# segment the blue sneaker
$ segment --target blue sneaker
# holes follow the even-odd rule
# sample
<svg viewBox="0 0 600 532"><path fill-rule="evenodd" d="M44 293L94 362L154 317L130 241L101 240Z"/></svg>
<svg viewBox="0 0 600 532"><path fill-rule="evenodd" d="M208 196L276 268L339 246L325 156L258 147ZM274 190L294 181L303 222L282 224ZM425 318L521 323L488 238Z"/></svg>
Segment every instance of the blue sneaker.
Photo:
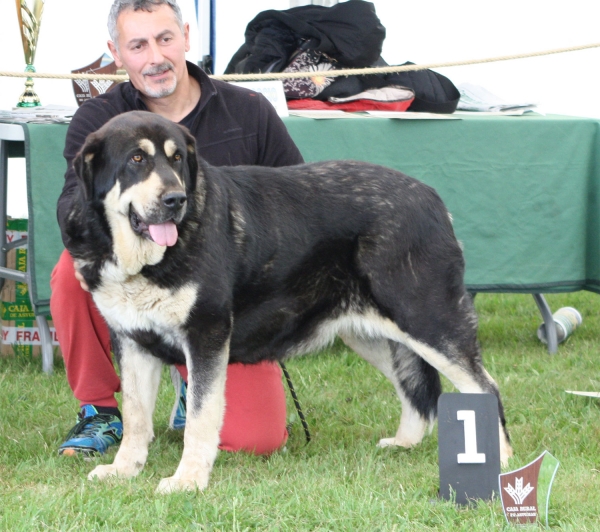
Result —
<svg viewBox="0 0 600 532"><path fill-rule="evenodd" d="M187 405L186 398L187 386L185 382L181 377L178 371L172 366L171 377L176 393L176 397L170 418L169 425L173 430L180 430L185 428L186 422L186 411Z"/></svg>
<svg viewBox="0 0 600 532"><path fill-rule="evenodd" d="M93 405L84 405L78 414L78 422L67 435L66 440L59 448L59 455L72 456L79 454L86 456L91 456L97 454L104 454L110 446L120 444L123 434L123 425L121 420L117 416L110 414L99 413Z"/></svg>

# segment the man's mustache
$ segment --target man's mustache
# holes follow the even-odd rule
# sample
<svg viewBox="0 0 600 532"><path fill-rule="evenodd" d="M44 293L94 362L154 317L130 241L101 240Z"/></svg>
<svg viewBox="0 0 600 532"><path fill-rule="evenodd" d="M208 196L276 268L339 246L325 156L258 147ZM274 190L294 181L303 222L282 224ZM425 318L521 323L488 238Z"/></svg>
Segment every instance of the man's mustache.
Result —
<svg viewBox="0 0 600 532"><path fill-rule="evenodd" d="M152 67L144 71L143 70L143 75L148 76L161 74L169 70L174 70L174 65L170 62L166 61L158 65Z"/></svg>

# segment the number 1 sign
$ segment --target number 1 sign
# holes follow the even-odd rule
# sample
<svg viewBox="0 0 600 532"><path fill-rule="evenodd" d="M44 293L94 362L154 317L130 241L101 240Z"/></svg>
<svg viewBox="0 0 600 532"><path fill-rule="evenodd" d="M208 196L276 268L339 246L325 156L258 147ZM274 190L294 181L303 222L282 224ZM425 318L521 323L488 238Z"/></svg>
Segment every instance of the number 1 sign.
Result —
<svg viewBox="0 0 600 532"><path fill-rule="evenodd" d="M496 396L489 394L446 393L441 395L438 401L438 436L440 483L440 497L451 500L454 494L456 503L465 504L475 499L489 499L498 494L498 476L500 472L499 427L498 402Z"/></svg>

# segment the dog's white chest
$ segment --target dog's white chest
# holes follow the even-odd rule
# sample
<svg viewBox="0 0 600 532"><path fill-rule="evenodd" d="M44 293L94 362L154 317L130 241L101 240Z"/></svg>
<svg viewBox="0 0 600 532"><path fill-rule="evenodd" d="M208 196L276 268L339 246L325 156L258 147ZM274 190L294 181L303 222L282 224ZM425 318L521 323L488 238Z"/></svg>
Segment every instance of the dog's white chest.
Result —
<svg viewBox="0 0 600 532"><path fill-rule="evenodd" d="M110 272L110 267L105 269L102 276L103 281L101 285L92 295L98 308L110 326L116 330L148 329L173 331L186 322L196 300L198 291L198 285L190 283L174 290L159 287L149 281L140 274L123 279L114 271Z"/></svg>

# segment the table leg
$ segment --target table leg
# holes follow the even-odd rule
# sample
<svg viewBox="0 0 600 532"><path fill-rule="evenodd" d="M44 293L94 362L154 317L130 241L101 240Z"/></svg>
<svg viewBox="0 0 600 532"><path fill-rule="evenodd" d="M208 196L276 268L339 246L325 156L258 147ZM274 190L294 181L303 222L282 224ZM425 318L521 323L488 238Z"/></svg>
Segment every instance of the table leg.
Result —
<svg viewBox="0 0 600 532"><path fill-rule="evenodd" d="M6 256L7 250L6 246L7 242L6 237L6 228L7 208L6 204L7 194L7 182L8 160L7 144L5 140L0 140L0 226L3 228L0 231L0 268L6 267ZM0 277L0 290L2 289L5 280L4 277Z"/></svg>
<svg viewBox="0 0 600 532"><path fill-rule="evenodd" d="M48 323L45 316L36 315L36 319L40 336L42 352L42 368L45 373L50 374L53 372L53 348L51 335Z"/></svg>
<svg viewBox="0 0 600 532"><path fill-rule="evenodd" d="M533 296L544 320L546 332L548 351L551 354L557 353L558 343L556 327L551 310L544 297L542 294L533 294Z"/></svg>

